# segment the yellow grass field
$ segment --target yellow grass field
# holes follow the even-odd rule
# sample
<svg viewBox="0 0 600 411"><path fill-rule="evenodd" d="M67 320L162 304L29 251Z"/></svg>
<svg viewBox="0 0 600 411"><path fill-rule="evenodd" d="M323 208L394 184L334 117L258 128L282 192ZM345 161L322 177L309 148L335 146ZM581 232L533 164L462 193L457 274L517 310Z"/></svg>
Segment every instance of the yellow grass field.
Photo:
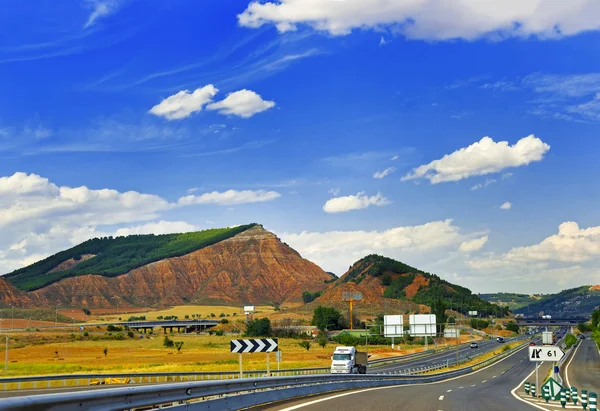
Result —
<svg viewBox="0 0 600 411"><path fill-rule="evenodd" d="M220 313L233 317L235 312L236 317L245 318L242 307L222 306L198 305L187 305L183 306L176 306L160 310L153 310L147 311L141 310L136 310L132 312L125 308L118 312L112 310L108 314L94 315L94 309L92 309L92 315L88 317L88 322L93 323L95 322L118 321L119 316L122 320L126 320L131 316L146 316L147 321L156 320L160 316L164 317L176 315L180 319L184 319L186 314L192 319L192 314L199 314L203 320L208 318L212 312L218 320ZM266 316L274 312L273 306L256 306L254 316L259 317Z"/></svg>

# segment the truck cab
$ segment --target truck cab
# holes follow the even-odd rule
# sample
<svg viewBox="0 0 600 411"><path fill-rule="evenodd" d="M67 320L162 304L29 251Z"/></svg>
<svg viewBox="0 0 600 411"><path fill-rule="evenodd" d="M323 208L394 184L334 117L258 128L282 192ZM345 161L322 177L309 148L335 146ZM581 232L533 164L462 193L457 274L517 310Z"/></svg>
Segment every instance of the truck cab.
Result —
<svg viewBox="0 0 600 411"><path fill-rule="evenodd" d="M341 346L336 348L332 356L331 373L352 374L366 374L367 364L367 354L364 352L357 351L355 347L349 346L347 347Z"/></svg>

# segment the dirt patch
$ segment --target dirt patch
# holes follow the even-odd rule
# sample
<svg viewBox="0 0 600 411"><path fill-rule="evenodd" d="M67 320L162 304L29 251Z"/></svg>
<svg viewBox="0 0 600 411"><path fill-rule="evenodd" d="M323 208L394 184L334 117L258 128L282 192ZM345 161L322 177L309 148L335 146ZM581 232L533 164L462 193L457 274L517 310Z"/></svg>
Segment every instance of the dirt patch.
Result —
<svg viewBox="0 0 600 411"><path fill-rule="evenodd" d="M417 294L421 287L425 287L429 285L430 280L426 278L423 275L420 274L416 275L412 283L405 288L406 296L409 299L411 299Z"/></svg>

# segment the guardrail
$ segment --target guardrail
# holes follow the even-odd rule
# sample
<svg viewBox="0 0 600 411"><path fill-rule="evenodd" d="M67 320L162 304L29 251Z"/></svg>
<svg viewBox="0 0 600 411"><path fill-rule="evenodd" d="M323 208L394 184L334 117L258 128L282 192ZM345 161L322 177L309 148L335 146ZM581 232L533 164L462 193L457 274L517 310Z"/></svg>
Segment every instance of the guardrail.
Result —
<svg viewBox="0 0 600 411"><path fill-rule="evenodd" d="M470 373L479 368L497 361L523 348L524 344L484 362L457 370L428 375L406 376L383 374L361 375L330 375L242 379L231 381L212 381L179 383L109 389L98 391L88 391L7 398L0 403L0 410L26 411L45 410L56 410L67 411L84 409L89 410L114 410L133 409L141 407L157 407L169 406L176 409L197 410L235 410L254 406L269 402L285 400L302 396L348 389L366 388L370 387L434 382Z"/></svg>

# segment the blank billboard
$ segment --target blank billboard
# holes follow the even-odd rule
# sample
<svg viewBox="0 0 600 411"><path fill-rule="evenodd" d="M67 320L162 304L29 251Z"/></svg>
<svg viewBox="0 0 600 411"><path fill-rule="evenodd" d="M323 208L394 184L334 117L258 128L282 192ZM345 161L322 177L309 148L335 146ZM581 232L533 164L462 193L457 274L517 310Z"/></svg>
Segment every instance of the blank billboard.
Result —
<svg viewBox="0 0 600 411"><path fill-rule="evenodd" d="M403 336L404 332L403 325L403 315L384 315L384 337L399 337Z"/></svg>
<svg viewBox="0 0 600 411"><path fill-rule="evenodd" d="M469 311L468 314L470 316L477 316L478 314L478 312L476 311Z"/></svg>
<svg viewBox="0 0 600 411"><path fill-rule="evenodd" d="M446 327L444 330L444 337L447 338L459 338L460 332L457 328L451 327Z"/></svg>
<svg viewBox="0 0 600 411"><path fill-rule="evenodd" d="M244 312L249 313L251 313L255 311L255 306L244 306Z"/></svg>
<svg viewBox="0 0 600 411"><path fill-rule="evenodd" d="M409 335L419 337L432 336L436 335L436 314L418 314L416 315L409 315Z"/></svg>

